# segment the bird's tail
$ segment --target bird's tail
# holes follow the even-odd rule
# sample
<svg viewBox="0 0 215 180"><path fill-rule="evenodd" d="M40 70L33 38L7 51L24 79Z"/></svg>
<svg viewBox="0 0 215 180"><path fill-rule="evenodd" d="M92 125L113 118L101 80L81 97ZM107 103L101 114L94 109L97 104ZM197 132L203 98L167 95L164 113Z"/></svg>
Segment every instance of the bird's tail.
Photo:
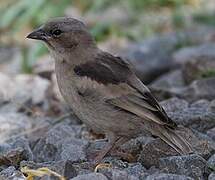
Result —
<svg viewBox="0 0 215 180"><path fill-rule="evenodd" d="M175 150L182 155L184 155L192 153L193 151L191 144L177 132L177 130L169 128L170 127L159 127L157 128L156 129L156 135L160 137L161 139Z"/></svg>

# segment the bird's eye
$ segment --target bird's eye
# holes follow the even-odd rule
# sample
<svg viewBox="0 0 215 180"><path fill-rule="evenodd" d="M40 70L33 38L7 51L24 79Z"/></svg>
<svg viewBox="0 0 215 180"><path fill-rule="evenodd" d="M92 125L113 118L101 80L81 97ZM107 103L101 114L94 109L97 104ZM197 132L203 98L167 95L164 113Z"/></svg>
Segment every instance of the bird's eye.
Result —
<svg viewBox="0 0 215 180"><path fill-rule="evenodd" d="M58 29L53 31L52 30L51 34L57 37L58 36L62 33L62 31Z"/></svg>

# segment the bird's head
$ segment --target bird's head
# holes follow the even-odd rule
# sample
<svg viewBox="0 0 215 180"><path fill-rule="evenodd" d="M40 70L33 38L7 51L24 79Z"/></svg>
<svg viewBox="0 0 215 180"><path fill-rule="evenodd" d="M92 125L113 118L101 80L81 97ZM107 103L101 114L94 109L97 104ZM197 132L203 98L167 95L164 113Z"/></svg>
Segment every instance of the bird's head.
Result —
<svg viewBox="0 0 215 180"><path fill-rule="evenodd" d="M49 49L52 50L56 51L60 53L69 52L76 50L74 49L83 48L87 48L95 45L94 39L88 31L87 28L84 23L76 19L67 17L58 17L60 18L56 18L52 19L32 32L26 37L32 39L40 40L46 43Z"/></svg>

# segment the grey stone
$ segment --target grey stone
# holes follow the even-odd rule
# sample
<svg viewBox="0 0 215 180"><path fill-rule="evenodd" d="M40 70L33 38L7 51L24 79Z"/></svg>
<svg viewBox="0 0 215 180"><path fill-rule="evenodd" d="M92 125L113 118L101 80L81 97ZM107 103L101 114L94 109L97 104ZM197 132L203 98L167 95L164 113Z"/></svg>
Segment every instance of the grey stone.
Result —
<svg viewBox="0 0 215 180"><path fill-rule="evenodd" d="M121 146L121 149L125 152L129 153L135 156L135 155L140 154L141 151L143 146L150 142L151 141L155 139L151 137L141 136L140 136L138 137L130 140Z"/></svg>
<svg viewBox="0 0 215 180"><path fill-rule="evenodd" d="M208 162L208 166L213 169L215 169L215 154L213 155L209 158L207 162Z"/></svg>
<svg viewBox="0 0 215 180"><path fill-rule="evenodd" d="M50 87L50 83L49 81L38 76L21 74L14 77L11 77L7 75L0 73L0 99L6 101L10 101L19 105L31 100L33 104L37 104L41 103L45 100L46 90L47 92L49 85Z"/></svg>
<svg viewBox="0 0 215 180"><path fill-rule="evenodd" d="M178 63L172 60L172 54L178 49L182 48L183 46L187 46L199 44L205 41L206 36L208 37L209 34L212 34L213 30L206 30L204 28L196 31L191 31L176 33L172 33L163 35L163 36L159 35L152 38L146 39L144 42L137 45L132 45L125 49L126 55L125 56L131 61L135 68L137 72L139 77L145 82L150 82L162 74L165 73L175 67Z"/></svg>
<svg viewBox="0 0 215 180"><path fill-rule="evenodd" d="M185 84L183 77L182 71L179 69L177 69L164 74L160 76L151 83L150 83L149 87L153 94L154 95L155 95L157 99L161 101L162 100L169 98L173 96L175 91L177 91L177 88L182 88L186 85Z"/></svg>
<svg viewBox="0 0 215 180"><path fill-rule="evenodd" d="M18 172L14 166L11 166L7 168L0 172L0 180L25 180L26 178L19 170Z"/></svg>
<svg viewBox="0 0 215 180"><path fill-rule="evenodd" d="M105 168L107 169L102 169L101 172L103 174L109 179L114 180L138 180L139 178L133 175L129 175L127 171L126 173L126 171L114 168Z"/></svg>
<svg viewBox="0 0 215 180"><path fill-rule="evenodd" d="M215 53L213 57L209 56L202 55L197 57L193 59L191 57L191 60L187 62L183 65L183 75L184 79L188 84L197 79L202 79L210 77L214 77L215 75Z"/></svg>
<svg viewBox="0 0 215 180"><path fill-rule="evenodd" d="M20 113L12 112L1 112L0 115L0 125L1 123L0 132L0 142L3 143L9 139L13 138L11 137L13 136L20 133L21 132L23 132L32 128L32 124L33 124L32 118L29 117L24 114Z"/></svg>
<svg viewBox="0 0 215 180"><path fill-rule="evenodd" d="M209 78L201 79L193 81L190 85L183 88L179 88L175 90L176 91L171 93L174 94L174 95L185 99L192 102L201 99L206 99L211 100L215 99L215 94L214 90L215 86L215 77L211 77Z"/></svg>
<svg viewBox="0 0 215 180"><path fill-rule="evenodd" d="M160 139L156 139L152 141L151 141L145 145L144 145L142 150L139 156L138 161L139 162L145 167L148 168L152 166L154 166L158 167L159 159L160 158L164 157L177 155L177 152L173 149L171 148L165 143L161 140Z"/></svg>
<svg viewBox="0 0 215 180"><path fill-rule="evenodd" d="M213 102L214 101L210 102L206 100L200 100L190 105L183 100L174 98L165 101L161 103L166 111L169 117L178 124L180 124L186 127L192 128L202 132L205 132L215 126L215 120L214 122L215 115L215 111L214 113L212 106Z"/></svg>
<svg viewBox="0 0 215 180"><path fill-rule="evenodd" d="M90 174L78 175L78 176L71 179L72 180L108 180L103 174L99 173L88 173Z"/></svg>
<svg viewBox="0 0 215 180"><path fill-rule="evenodd" d="M204 99L211 100L215 99L215 92L213 91L215 87L215 78L213 77L207 77L209 78L199 79L198 79L194 81L189 85L185 86L180 86L168 88L168 84L167 87L165 87L160 86L159 83L158 83L154 85L152 83L151 88L151 89L154 95L158 97L161 101L162 100L173 97L178 97L186 100L190 102L192 102L196 101L200 99Z"/></svg>
<svg viewBox="0 0 215 180"><path fill-rule="evenodd" d="M160 158L179 155L178 154L175 150L171 148L165 143L161 140L160 139L156 139L152 141L151 141L145 145L144 145L138 160L144 167L148 168L152 166L154 166L158 167L159 161ZM214 142L212 142L204 137L203 137L198 134L198 135L189 129L187 128L181 127L179 126L177 130L177 134L178 134L185 139L190 143L192 147L194 152L197 153L206 158L210 157L212 153L213 153L215 149Z"/></svg>
<svg viewBox="0 0 215 180"><path fill-rule="evenodd" d="M73 162L86 160L86 154L85 150L88 144L89 143L85 140L76 138L76 131L70 126L63 124L58 124L48 131L45 136L40 139L33 149L33 152L35 156L35 161L37 162L54 161L65 160L69 160L73 161Z"/></svg>
<svg viewBox="0 0 215 180"><path fill-rule="evenodd" d="M175 62L182 65L188 62L194 60L192 59L197 59L202 57L211 58L215 58L215 51L214 53L215 44L213 43L210 43L206 44L202 44L197 46L187 47L181 49L174 53L173 57Z"/></svg>
<svg viewBox="0 0 215 180"><path fill-rule="evenodd" d="M136 45L129 46L127 51L128 53L126 56L131 63L133 64L138 75L144 82L149 82L151 81L160 75L166 72L171 69L174 65L172 61L171 60L171 54L174 50L174 45L177 44L177 40L175 36L171 35L167 35L161 37L161 36L150 38L146 40L143 43Z"/></svg>
<svg viewBox="0 0 215 180"><path fill-rule="evenodd" d="M22 138L18 138L20 139L14 139L10 142L6 144L1 144L0 147L0 165L3 166L19 166L19 163L23 160L31 160L33 159L33 155L29 146L29 144L27 140Z"/></svg>
<svg viewBox="0 0 215 180"><path fill-rule="evenodd" d="M213 129L210 129L206 132L209 137L213 139L214 142L215 140L215 128L211 128Z"/></svg>
<svg viewBox="0 0 215 180"><path fill-rule="evenodd" d="M185 109L189 108L189 104L186 100L180 99L176 97L175 98L171 98L167 100L163 101L160 103L161 105L167 113L171 113L179 111L183 111Z"/></svg>
<svg viewBox="0 0 215 180"><path fill-rule="evenodd" d="M45 55L45 56L40 57L33 66L33 72L34 74L38 74L40 76L44 78L51 79L51 77L54 72L54 61L49 55Z"/></svg>
<svg viewBox="0 0 215 180"><path fill-rule="evenodd" d="M139 178L142 177L144 177L142 176L146 173L146 169L139 163L132 163L134 164L129 164L129 165L128 167L124 169L128 174Z"/></svg>
<svg viewBox="0 0 215 180"><path fill-rule="evenodd" d="M156 174L147 176L146 180L194 180L193 178L182 175L173 174L159 173L161 174Z"/></svg>
<svg viewBox="0 0 215 180"><path fill-rule="evenodd" d="M214 172L210 174L208 178L208 180L215 180L215 173Z"/></svg>
<svg viewBox="0 0 215 180"><path fill-rule="evenodd" d="M21 49L17 47L0 47L0 71L7 74L14 75L21 72L22 69L21 68L20 63L22 59L22 56Z"/></svg>
<svg viewBox="0 0 215 180"><path fill-rule="evenodd" d="M181 175L185 175L191 177L195 179L205 179L205 175L207 172L207 163L201 156L194 154L190 155L182 156L175 156L163 158L162 157L159 161L159 167L163 172L177 174Z"/></svg>

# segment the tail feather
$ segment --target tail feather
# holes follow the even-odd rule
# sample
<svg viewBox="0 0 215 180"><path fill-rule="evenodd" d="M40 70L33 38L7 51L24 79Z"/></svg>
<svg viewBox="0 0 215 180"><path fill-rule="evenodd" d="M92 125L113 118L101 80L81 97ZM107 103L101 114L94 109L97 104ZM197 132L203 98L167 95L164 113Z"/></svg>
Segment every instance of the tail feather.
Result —
<svg viewBox="0 0 215 180"><path fill-rule="evenodd" d="M192 146L190 144L186 139L182 137L178 134L177 135L177 131L174 130L167 127L161 127L156 129L157 135L158 136L165 142L180 154L183 155L189 154L193 152Z"/></svg>

